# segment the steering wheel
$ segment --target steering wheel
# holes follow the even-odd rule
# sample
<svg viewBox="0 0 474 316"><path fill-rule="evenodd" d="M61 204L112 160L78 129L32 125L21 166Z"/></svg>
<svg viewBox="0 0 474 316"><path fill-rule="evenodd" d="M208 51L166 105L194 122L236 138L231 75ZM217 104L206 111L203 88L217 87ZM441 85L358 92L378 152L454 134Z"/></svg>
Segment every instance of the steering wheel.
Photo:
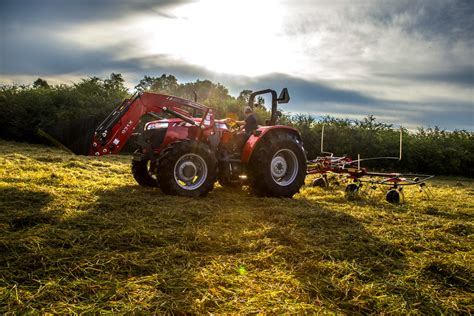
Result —
<svg viewBox="0 0 474 316"><path fill-rule="evenodd" d="M227 124L229 128L232 132L237 131L240 129L238 124L237 124L235 120L231 120L227 121Z"/></svg>

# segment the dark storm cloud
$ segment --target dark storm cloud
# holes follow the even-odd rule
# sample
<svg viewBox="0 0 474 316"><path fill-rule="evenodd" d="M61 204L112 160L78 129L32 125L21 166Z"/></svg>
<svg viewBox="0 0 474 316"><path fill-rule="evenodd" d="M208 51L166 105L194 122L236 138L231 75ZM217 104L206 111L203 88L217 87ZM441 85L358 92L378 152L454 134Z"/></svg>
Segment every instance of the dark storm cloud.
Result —
<svg viewBox="0 0 474 316"><path fill-rule="evenodd" d="M163 0L159 1L143 0L136 1L114 0L97 1L85 0L70 1L66 0L48 0L44 1L26 0L1 0L0 5L0 74L31 75L40 75L44 76L68 73L80 71L91 71L98 72L109 69L127 69L132 70L134 63L127 60L122 62L118 60L115 53L126 47L134 44L128 40L118 41L119 44L98 49L91 49L82 45L68 43L58 40L57 34L67 27L94 22L101 22L141 13L153 14L168 18L172 17L165 10L190 1L182 0ZM137 34L138 41L141 34Z"/></svg>
<svg viewBox="0 0 474 316"><path fill-rule="evenodd" d="M278 74L277 73L259 77L250 81L250 82L243 80L244 82L253 84L254 89L263 89L271 87L288 88L299 102L334 102L360 104L375 104L378 100L367 95L354 91L342 89L338 89L325 84L293 77L283 74ZM249 89L242 85L238 88L245 89ZM234 84L234 86L238 86L238 84Z"/></svg>
<svg viewBox="0 0 474 316"><path fill-rule="evenodd" d="M376 23L387 26L397 26L411 34L420 34L428 38L440 38L451 43L455 41L462 40L473 41L472 32L474 28L474 7L471 0L403 0L401 1L383 1L377 2L378 6L373 6L369 12L368 18L371 18Z"/></svg>
<svg viewBox="0 0 474 316"><path fill-rule="evenodd" d="M355 3L344 1L318 0L320 1L301 1L306 5L303 12L298 12L298 19L288 21L287 31L295 35L310 33L323 30L329 26L324 24L324 20L318 15L317 8L326 12L338 13L333 18L342 23L358 24L369 23L381 28L398 27L410 34L421 35L428 38L441 38L448 41L466 40L473 41L472 32L474 28L474 6L471 0L362 0ZM295 0L285 0L290 6ZM307 6L308 2L311 6Z"/></svg>
<svg viewBox="0 0 474 316"><path fill-rule="evenodd" d="M163 17L171 17L166 11L166 9L177 6L184 3L192 2L192 0L104 0L97 1L89 0L44 0L40 1L36 0L2 0L0 3L0 16L2 19L2 27L11 23L20 23L23 25L42 25L59 26L63 24L85 23L115 19L138 13L151 13L159 15Z"/></svg>
<svg viewBox="0 0 474 316"><path fill-rule="evenodd" d="M470 65L466 65L465 67L456 69L447 70L443 72L437 70L430 73L384 73L376 74L377 76L393 78L402 79L408 79L429 82L438 83L436 82L470 87L474 86L474 66Z"/></svg>
<svg viewBox="0 0 474 316"><path fill-rule="evenodd" d="M290 93L291 100L289 104L281 105L281 110L293 113L305 113L320 117L327 115L345 118L352 117L364 117L373 115L383 121L391 123L396 126L401 125L412 128L419 126L438 126L442 128L472 130L474 115L472 100L465 102L447 100L443 101L421 102L409 102L397 100L389 100L372 97L359 92L346 89L337 89L325 83L304 80L281 74L272 74L255 78L236 78L230 80L233 87L237 87L241 90L246 89L256 90L270 88L277 90L287 87ZM446 80L445 76L441 76L442 81Z"/></svg>
<svg viewBox="0 0 474 316"><path fill-rule="evenodd" d="M464 111L460 112L452 111L432 112L427 115L426 113L416 113L407 119L411 120L412 125L421 126L419 125L432 127L437 126L443 128L447 128L451 130L457 129L460 130L473 130L474 116L474 111L465 109Z"/></svg>
<svg viewBox="0 0 474 316"><path fill-rule="evenodd" d="M347 28L339 30L337 25L330 30L343 35L352 31L349 26L369 25L369 32L362 31L347 39L347 46L354 41L356 49L348 52L362 52L381 39L371 37L373 29L400 29L403 36L394 39L410 38L425 43L434 43L440 51L441 60L431 56L429 50L420 52L433 58L426 62L419 56L405 56L401 63L390 50L373 60L355 55L350 58L351 63L364 68L364 76L374 82L385 80L385 89L390 90L392 82L414 89L419 85L437 85L433 90L445 84L453 91L453 99L429 98L425 92L423 100L409 102L395 96L383 98L378 95L359 92L356 88L339 88L331 81L313 79L309 80L277 73L251 78L243 76L219 74L208 70L202 65L193 65L175 59L172 55L158 54L139 57L119 52L129 52L141 38L141 34L127 34L108 44L95 43L89 47L86 33L83 41L67 41L67 31L82 25L113 25L132 15L154 15L158 18L173 19L168 10L189 1L133 1L49 0L45 1L23 0L0 0L0 75L8 76L23 75L32 77L77 74L85 77L114 72L125 73L130 87L134 86L144 75L159 76L164 73L175 75L181 81L193 81L197 79L208 79L225 84L235 96L243 89L288 88L292 99L288 105L283 105L281 109L294 113L309 113L320 116L329 114L341 117L357 117L373 115L389 122L413 126L439 126L450 129L461 128L473 130L474 121L473 97L456 98L456 92L472 89L474 72L473 53L474 6L472 1L444 1L432 0L402 1L365 1L364 9L349 12L344 23L350 22ZM294 36L324 30L316 15L294 24ZM344 64L331 70L343 75L346 70ZM310 56L318 56L318 50L309 51ZM402 62L418 60L407 65ZM64 30L66 36L57 37Z"/></svg>
<svg viewBox="0 0 474 316"><path fill-rule="evenodd" d="M156 54L145 57L135 58L129 58L129 59L117 62L117 67L123 67L120 69L129 70L139 70L138 73L145 75L154 76L158 76L164 73L175 75L180 81L193 81L197 79L210 79L217 80L221 79L220 76L202 67L181 62L174 60L171 56L163 54Z"/></svg>
<svg viewBox="0 0 474 316"><path fill-rule="evenodd" d="M166 10L193 0L103 0L99 1L85 0L42 0L1 0L0 5L0 73L7 74L36 74L47 75L68 73L81 70L85 71L91 69L95 71L116 67L127 66L127 64L119 65L115 60L113 52L122 48L118 46L92 50L80 45L59 41L56 35L71 26L86 25L90 23L108 21L125 17L136 14L149 14L156 15L162 18L173 18ZM127 45L134 44L124 40L123 45ZM136 34L139 40L140 34Z"/></svg>
<svg viewBox="0 0 474 316"><path fill-rule="evenodd" d="M44 37L40 40L35 40L34 34L28 33L18 35L15 43L4 48L2 52L2 58L0 61L1 69L1 73L8 74L28 75L33 74L40 74L44 76L61 74L74 72L80 70L85 70L96 67L96 70L110 67L111 55L105 51L89 51L77 47L65 46L52 40L48 37Z"/></svg>

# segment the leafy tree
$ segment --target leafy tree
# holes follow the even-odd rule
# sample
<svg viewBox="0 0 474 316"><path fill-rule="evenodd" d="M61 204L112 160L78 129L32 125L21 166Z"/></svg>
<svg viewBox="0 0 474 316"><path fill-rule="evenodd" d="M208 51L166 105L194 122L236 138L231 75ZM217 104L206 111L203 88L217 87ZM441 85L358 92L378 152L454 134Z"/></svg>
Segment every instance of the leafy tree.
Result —
<svg viewBox="0 0 474 316"><path fill-rule="evenodd" d="M82 122L94 126L123 99L129 97L122 74L113 73L107 78L89 77L71 85L50 85L40 77L31 85L0 85L0 138L30 142L46 142L36 134L38 128L46 129L64 126L67 133L73 133L75 126ZM381 122L371 115L361 120L344 119L327 116L319 118L305 114L283 116L280 123L294 126L301 132L308 158L314 158L320 154L320 141L323 124L325 129L324 149L339 155L346 154L355 158L359 153L363 157L386 156L398 156L399 130L393 129L392 125ZM432 128L420 128L413 132L403 129L404 148L402 161L376 161L365 167L391 170L430 173L438 175L458 175L474 177L474 132L462 130L448 131L436 127ZM212 108L218 118L231 116L244 117L242 109L247 103L252 90L242 90L237 97L231 96L226 86L207 80L196 80L195 82L179 83L175 76L164 74L159 77L145 76L135 88L140 91L150 91L173 95L193 100L195 91L198 95L198 101ZM255 109L260 125L271 115L263 105Z"/></svg>
<svg viewBox="0 0 474 316"><path fill-rule="evenodd" d="M48 88L50 87L46 80L41 79L43 78L38 78L38 79L34 81L33 86L35 88Z"/></svg>
<svg viewBox="0 0 474 316"><path fill-rule="evenodd" d="M150 91L151 91L164 94L172 94L177 90L178 86L177 80L176 76L163 74L160 78L155 78L155 79L150 87Z"/></svg>
<svg viewBox="0 0 474 316"><path fill-rule="evenodd" d="M106 115L115 107L117 103L128 95L123 84L123 80L120 74L113 74L107 79L103 80L97 77L90 77L72 85L59 85L46 87L43 80L39 78L34 86L0 86L0 109L3 114L0 119L1 126L0 137L19 141L38 142L44 141L36 133L39 128L47 129L55 126L67 124L82 118L98 120Z"/></svg>
<svg viewBox="0 0 474 316"><path fill-rule="evenodd" d="M109 79L105 79L103 82L104 88L107 90L111 90L126 91L126 89L124 85L124 80L121 74L118 74L112 73Z"/></svg>
<svg viewBox="0 0 474 316"><path fill-rule="evenodd" d="M239 94L238 98L236 99L240 102L247 104L250 98L250 96L253 91L251 90L242 90Z"/></svg>
<svg viewBox="0 0 474 316"><path fill-rule="evenodd" d="M140 80L139 84L137 84L134 88L138 91L144 91L150 88L156 78L145 75L143 79Z"/></svg>

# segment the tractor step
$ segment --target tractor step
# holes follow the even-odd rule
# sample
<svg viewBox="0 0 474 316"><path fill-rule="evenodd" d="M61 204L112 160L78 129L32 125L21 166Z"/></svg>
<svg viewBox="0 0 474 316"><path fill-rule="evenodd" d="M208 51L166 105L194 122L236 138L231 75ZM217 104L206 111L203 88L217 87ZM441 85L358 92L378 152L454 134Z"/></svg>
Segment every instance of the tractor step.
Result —
<svg viewBox="0 0 474 316"><path fill-rule="evenodd" d="M219 159L219 161L226 162L241 162L241 159L231 158L225 158L223 159Z"/></svg>

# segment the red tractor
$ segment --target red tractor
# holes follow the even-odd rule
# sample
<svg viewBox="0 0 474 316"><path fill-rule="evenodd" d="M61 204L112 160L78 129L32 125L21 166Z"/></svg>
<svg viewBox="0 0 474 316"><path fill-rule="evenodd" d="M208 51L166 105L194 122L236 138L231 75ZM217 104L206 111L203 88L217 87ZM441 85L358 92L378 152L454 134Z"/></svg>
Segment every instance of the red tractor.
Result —
<svg viewBox="0 0 474 316"><path fill-rule="evenodd" d="M278 98L275 91L269 89L255 92L250 95L248 106L252 107L255 96L271 92L272 98L271 118L266 124L253 131L243 145L236 145L235 139L239 132L225 120L216 120L211 109L199 103L172 96L144 92L136 94L130 99L124 100L99 126L95 132L89 154L98 156L118 153L132 135L136 137L135 141L138 146L132 160L132 172L135 179L140 185L159 187L165 194L188 196L203 196L213 189L216 179L224 186L238 186L246 183L257 195L268 196L292 197L304 183L306 172L306 157L299 131L289 127L275 124L281 114L277 109L277 103L288 103L289 97L286 87ZM146 123L141 131L134 131L145 114L157 120Z"/></svg>

